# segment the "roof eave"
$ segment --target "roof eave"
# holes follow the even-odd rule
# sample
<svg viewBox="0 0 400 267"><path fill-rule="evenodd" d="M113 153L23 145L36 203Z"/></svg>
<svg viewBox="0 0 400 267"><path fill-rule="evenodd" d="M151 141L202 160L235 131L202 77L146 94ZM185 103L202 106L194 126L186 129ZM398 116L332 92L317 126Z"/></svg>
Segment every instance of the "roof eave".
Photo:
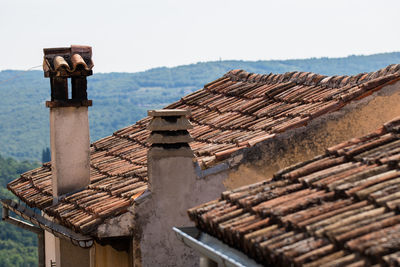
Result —
<svg viewBox="0 0 400 267"><path fill-rule="evenodd" d="M71 243L77 246L84 248L89 248L93 245L94 241L92 237L80 234L73 231L63 226L53 222L25 207L9 199L2 199L1 202L4 208L12 211L19 216L36 226L53 234L58 237L71 241Z"/></svg>

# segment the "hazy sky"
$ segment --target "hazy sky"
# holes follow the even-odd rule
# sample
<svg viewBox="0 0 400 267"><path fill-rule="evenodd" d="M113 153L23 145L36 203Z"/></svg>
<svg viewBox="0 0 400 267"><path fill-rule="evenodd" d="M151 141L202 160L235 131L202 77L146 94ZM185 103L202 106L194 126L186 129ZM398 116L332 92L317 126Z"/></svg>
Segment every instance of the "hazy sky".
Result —
<svg viewBox="0 0 400 267"><path fill-rule="evenodd" d="M39 0L0 0L0 70L9 69L27 69L42 63L42 48L65 46L72 44L84 44L93 46L93 56L96 72L107 72L118 71L133 72L161 66L173 66L204 61L235 59L252 60L283 59L317 57L339 57L355 54L366 54L399 51L400 40L399 23L400 1L396 0L385 1L349 0L314 0L236 1L200 0L196 1L142 0L75 1Z"/></svg>

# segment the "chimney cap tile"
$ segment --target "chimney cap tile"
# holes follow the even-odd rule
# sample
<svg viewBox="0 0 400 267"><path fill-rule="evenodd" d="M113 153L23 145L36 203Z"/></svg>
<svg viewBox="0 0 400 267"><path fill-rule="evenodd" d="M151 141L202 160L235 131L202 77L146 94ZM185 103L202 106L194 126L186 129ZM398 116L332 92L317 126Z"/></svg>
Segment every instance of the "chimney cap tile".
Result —
<svg viewBox="0 0 400 267"><path fill-rule="evenodd" d="M49 48L44 48L43 70L45 74L45 77L56 76L62 76L67 77L75 75L82 76L87 76L92 75L92 69L94 66L92 59L92 48L88 46L71 45L71 47Z"/></svg>

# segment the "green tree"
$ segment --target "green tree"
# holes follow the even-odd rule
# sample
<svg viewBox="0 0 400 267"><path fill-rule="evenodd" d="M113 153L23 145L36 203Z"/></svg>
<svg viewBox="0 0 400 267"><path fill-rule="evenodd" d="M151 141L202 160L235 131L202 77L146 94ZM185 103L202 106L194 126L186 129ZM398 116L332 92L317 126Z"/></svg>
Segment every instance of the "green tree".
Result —
<svg viewBox="0 0 400 267"><path fill-rule="evenodd" d="M2 221L0 221L0 267L23 266L37 266L37 235ZM5 158L0 155L0 198L10 198L15 200L15 196L9 191L6 188L7 183L16 178L22 173L39 166L38 164L27 161L20 161L10 158Z"/></svg>

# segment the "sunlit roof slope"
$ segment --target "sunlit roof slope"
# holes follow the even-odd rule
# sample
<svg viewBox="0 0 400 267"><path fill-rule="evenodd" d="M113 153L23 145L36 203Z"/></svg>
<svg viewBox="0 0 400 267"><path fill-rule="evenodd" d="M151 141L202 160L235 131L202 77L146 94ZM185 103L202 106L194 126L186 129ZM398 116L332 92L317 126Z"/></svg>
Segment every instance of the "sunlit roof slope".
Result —
<svg viewBox="0 0 400 267"><path fill-rule="evenodd" d="M359 138L355 138L329 148L325 154L279 171L272 177L264 181L222 193L221 198L188 210L190 217L200 229L220 239L224 242L266 265L281 266L368 266L379 263L397 267L400 262L400 117L387 123L375 132Z"/></svg>
<svg viewBox="0 0 400 267"><path fill-rule="evenodd" d="M168 108L190 109L192 114L190 118L194 128L189 131L194 140L190 145L194 151L198 164L203 170L216 165L230 157L231 153L251 147L260 142L271 140L282 133L298 127L306 126L310 121L324 114L336 111L351 102L369 95L387 85L400 80L400 65L391 65L386 68L373 72L350 76L325 76L307 72L293 72L282 74L254 74L241 70L234 70L227 73L222 77L206 85L201 89L168 106ZM23 174L17 179L8 184L8 188L18 197L30 206L41 209L47 214L56 217L61 224L84 234L93 232L104 219L126 212L127 208L134 204L134 200L147 190L147 152L149 145L146 141L150 133L146 128L149 121L147 117L132 125L117 131L112 135L91 144L91 183L85 190L77 192L59 200L58 204L52 205L51 172L50 162L41 167Z"/></svg>

